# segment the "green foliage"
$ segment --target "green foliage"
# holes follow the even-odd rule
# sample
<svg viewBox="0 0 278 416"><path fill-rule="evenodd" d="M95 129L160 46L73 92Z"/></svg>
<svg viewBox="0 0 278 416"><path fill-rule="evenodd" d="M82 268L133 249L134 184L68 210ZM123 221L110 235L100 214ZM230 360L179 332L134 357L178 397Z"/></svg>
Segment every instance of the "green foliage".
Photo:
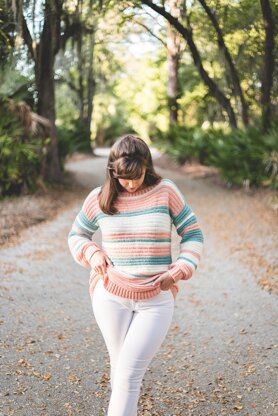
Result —
<svg viewBox="0 0 278 416"><path fill-rule="evenodd" d="M22 100L26 102L30 107L34 107L34 99L33 95L34 91L34 86L32 81L18 71L12 68L12 66L0 70L0 98L4 99L7 97L12 98L18 101Z"/></svg>
<svg viewBox="0 0 278 416"><path fill-rule="evenodd" d="M204 130L197 128L189 128L182 126L173 126L165 133L158 130L154 133L154 143L162 150L169 154L177 162L181 164L195 160L205 165L212 165L218 168L224 179L231 185L241 186L245 184L256 187L263 185L270 185L273 189L278 189L278 131L275 127L266 134L262 134L261 127L252 126L245 130L235 129L228 132L223 130L210 129Z"/></svg>
<svg viewBox="0 0 278 416"><path fill-rule="evenodd" d="M162 150L165 151L179 164L196 160L203 164L209 164L209 155L213 150L213 144L221 135L221 130L217 130L213 129L205 131L199 128L174 125L169 128L168 132L163 132L158 129L154 131L152 135L154 143Z"/></svg>
<svg viewBox="0 0 278 416"><path fill-rule="evenodd" d="M5 6L1 0L0 5L0 68L3 68L8 62L14 47L15 40L15 36L13 20L13 16L12 9Z"/></svg>
<svg viewBox="0 0 278 416"><path fill-rule="evenodd" d="M71 155L73 153L78 151L83 152L91 152L90 139L88 132L85 128L83 123L81 123L79 119L77 120L72 120L68 125L62 125L57 127L58 146L59 158L61 167L63 167L63 163L67 155Z"/></svg>
<svg viewBox="0 0 278 416"><path fill-rule="evenodd" d="M19 195L24 190L34 191L36 187L36 180L40 175L40 169L44 154L44 149L48 142L48 139L43 141L37 138L27 138L24 134L23 129L17 117L1 107L0 128L0 163L1 167L0 174L0 196L13 195Z"/></svg>
<svg viewBox="0 0 278 416"><path fill-rule="evenodd" d="M266 134L262 134L261 129L255 126L252 126L245 130L234 129L221 140L214 143L215 151L209 155L209 160L214 166L218 167L224 178L232 184L241 185L246 183L252 186L258 187L264 184L270 184L272 188L278 188L277 163L278 141L278 135L277 130L273 129Z"/></svg>
<svg viewBox="0 0 278 416"><path fill-rule="evenodd" d="M111 146L114 142L116 138L122 135L129 133L135 133L134 129L131 126L128 120L125 112L123 108L119 106L116 110L116 113L108 118L106 118L105 122L101 123L98 127L97 135L102 137L104 142L105 142L105 146Z"/></svg>

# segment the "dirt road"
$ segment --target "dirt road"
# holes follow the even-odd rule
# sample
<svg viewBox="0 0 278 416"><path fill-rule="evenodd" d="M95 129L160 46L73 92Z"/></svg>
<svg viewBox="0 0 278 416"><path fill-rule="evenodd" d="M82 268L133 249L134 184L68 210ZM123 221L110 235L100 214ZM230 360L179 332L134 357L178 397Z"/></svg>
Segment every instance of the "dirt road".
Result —
<svg viewBox="0 0 278 416"><path fill-rule="evenodd" d="M264 282L272 280L277 269L277 220L266 208L263 201L241 192L228 190L201 179L190 179L175 171L157 168L160 174L175 181L183 192L189 204L197 216L204 233L205 245L202 262L191 280L179 283L180 289L176 303L173 323L160 351L146 373L141 393L139 416L209 416L236 415L245 416L274 415L277 391L277 297ZM109 394L109 369L108 356L99 330L94 320L88 290L89 271L74 263L67 246L67 237L71 224L83 201L79 201L55 218L25 230L16 245L0 250L1 274L1 375L2 381L0 415L31 416L101 416L107 405ZM68 169L75 171L79 181L90 188L103 184L106 156L68 164ZM173 229L173 259L178 255L179 238ZM101 243L99 230L94 240Z"/></svg>

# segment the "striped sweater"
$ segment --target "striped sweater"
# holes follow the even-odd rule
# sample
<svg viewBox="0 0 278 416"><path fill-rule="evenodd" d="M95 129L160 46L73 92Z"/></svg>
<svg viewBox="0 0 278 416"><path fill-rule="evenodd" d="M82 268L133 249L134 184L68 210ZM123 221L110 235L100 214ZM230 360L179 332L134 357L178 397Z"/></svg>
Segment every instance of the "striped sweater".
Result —
<svg viewBox="0 0 278 416"><path fill-rule="evenodd" d="M134 299L145 299L156 295L160 290L159 286L152 285L154 278L168 270L175 282L191 278L200 261L204 242L203 234L198 223L195 215L177 186L172 180L164 178L157 183L132 193L125 191L120 193L115 203L118 213L111 215L107 215L100 209L97 197L101 186L95 188L88 195L74 221L68 236L68 243L70 251L75 261L83 267L93 267L93 254L102 249L112 262L112 266L107 267L108 277L105 282L106 289L112 293L121 296ZM171 250L171 232L173 224L181 237L179 254L176 260L172 263ZM92 268L89 282L91 296L97 280L103 276L97 275ZM94 233L100 228L102 235L101 247L92 240ZM175 296L179 289L175 284L172 291Z"/></svg>

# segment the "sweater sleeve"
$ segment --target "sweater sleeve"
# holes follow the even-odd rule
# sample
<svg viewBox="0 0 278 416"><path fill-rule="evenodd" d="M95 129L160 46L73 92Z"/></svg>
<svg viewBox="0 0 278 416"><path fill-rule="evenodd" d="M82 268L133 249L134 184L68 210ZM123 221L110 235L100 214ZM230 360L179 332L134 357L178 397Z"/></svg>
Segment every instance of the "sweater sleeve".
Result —
<svg viewBox="0 0 278 416"><path fill-rule="evenodd" d="M92 257L97 251L102 251L98 244L92 241L93 236L99 227L97 219L97 214L96 210L97 204L97 189L100 188L96 188L89 193L83 204L81 209L77 215L73 223L70 231L68 235L68 245L71 253L75 261L79 264L84 267L90 267L90 261Z"/></svg>
<svg viewBox="0 0 278 416"><path fill-rule="evenodd" d="M177 232L181 237L180 246L180 252L175 262L172 263L169 267L170 274L176 283L178 280L187 280L192 277L193 273L197 268L200 261L204 243L204 237L197 220L196 216L186 201L182 193L173 181L169 180L170 189L169 204L170 213L173 223L176 228Z"/></svg>

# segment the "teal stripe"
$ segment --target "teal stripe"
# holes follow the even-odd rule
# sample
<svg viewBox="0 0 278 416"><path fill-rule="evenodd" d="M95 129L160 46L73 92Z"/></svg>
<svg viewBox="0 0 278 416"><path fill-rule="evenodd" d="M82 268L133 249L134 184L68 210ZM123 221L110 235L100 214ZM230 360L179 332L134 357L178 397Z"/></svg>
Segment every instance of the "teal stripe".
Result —
<svg viewBox="0 0 278 416"><path fill-rule="evenodd" d="M129 271L129 275L131 276L132 279L132 277L136 278L136 277L144 279L145 278L151 277L149 276L143 276L145 275L142 276L141 274L137 274L131 273Z"/></svg>
<svg viewBox="0 0 278 416"><path fill-rule="evenodd" d="M197 219L196 216L193 215L193 216L186 221L185 220L184 224L187 228L190 224L191 225L196 224L197 223Z"/></svg>
<svg viewBox="0 0 278 416"><path fill-rule="evenodd" d="M111 257L112 263L116 266L126 266L143 265L147 265L170 264L172 260L171 256L152 257L148 257L139 256L135 257L123 258L122 259Z"/></svg>
<svg viewBox="0 0 278 416"><path fill-rule="evenodd" d="M87 221L82 223L77 220L76 220L74 224L79 230L83 231L88 234L92 235L98 230L99 226L94 224Z"/></svg>
<svg viewBox="0 0 278 416"><path fill-rule="evenodd" d="M131 242L156 242L154 243L163 242L171 242L171 239L141 239L143 238L137 239L132 239L122 238L124 239L111 240L103 240L102 238L103 243L112 244L116 243L117 242L121 243L124 242L130 243Z"/></svg>
<svg viewBox="0 0 278 416"><path fill-rule="evenodd" d="M177 231L180 235L184 229L191 225L196 224L197 224L197 220L196 217L193 217L192 220L186 222L182 224L178 227L177 226ZM197 231L195 230L190 230L188 231L186 232L188 233Z"/></svg>
<svg viewBox="0 0 278 416"><path fill-rule="evenodd" d="M194 267L195 269L197 268L197 264L190 259L187 259L189 258L183 256L179 256L176 261L178 260L182 260L184 261L185 259L185 263L187 262L191 263Z"/></svg>
<svg viewBox="0 0 278 416"><path fill-rule="evenodd" d="M159 205L154 207L141 210L136 210L131 212L121 213L117 213L113 214L113 217L131 217L139 215L144 215L149 214L160 213L169 215L169 210L168 206L162 205L159 206ZM110 215L102 213L100 213L97 215L97 219L99 220L102 218L110 217Z"/></svg>
<svg viewBox="0 0 278 416"><path fill-rule="evenodd" d="M85 215L83 211L80 211L77 218L76 217L76 222L79 221L81 225L82 224L88 227L89 228L95 228L98 226L94 224L96 224L97 220L96 216L94 217L92 221L88 219L86 215Z"/></svg>
<svg viewBox="0 0 278 416"><path fill-rule="evenodd" d="M74 236L76 236L89 239L88 235L87 234L90 234L88 233L90 232L86 231L86 235L82 234L81 232L72 231L71 233L70 231L69 237Z"/></svg>
<svg viewBox="0 0 278 416"><path fill-rule="evenodd" d="M192 230L187 232L182 236L181 243L185 243L189 241L194 241L203 242L203 234L200 229L196 229L198 230Z"/></svg>
<svg viewBox="0 0 278 416"><path fill-rule="evenodd" d="M185 220L185 218L193 212L191 208L187 205L188 206L184 206L178 215L173 217L174 218L174 222L175 224L179 224L181 222Z"/></svg>

